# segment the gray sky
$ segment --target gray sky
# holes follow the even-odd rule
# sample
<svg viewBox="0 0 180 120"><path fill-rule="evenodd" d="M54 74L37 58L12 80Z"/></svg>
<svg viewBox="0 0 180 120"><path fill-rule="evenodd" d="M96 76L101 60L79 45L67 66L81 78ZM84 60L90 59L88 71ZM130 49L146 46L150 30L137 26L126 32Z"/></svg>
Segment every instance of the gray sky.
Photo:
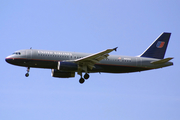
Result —
<svg viewBox="0 0 180 120"><path fill-rule="evenodd" d="M5 0L0 2L0 38L1 42L0 71L0 120L38 120L40 119L47 120L51 119L56 120L101 120L138 120L142 119L151 120L180 120L180 90L179 69L180 65L179 61L180 41L179 43L180 19L180 2L177 0L168 1L168 0L132 1L128 0L124 1L114 0L85 0L87 1L75 0L61 1L53 0L49 1L45 0ZM60 79L51 77L51 70L47 69L39 69L31 68L30 75L27 79L24 75L26 72L26 68L22 67L13 66L5 62L5 57L20 49L28 49L31 47L37 49L83 52L94 53L110 48L118 47L118 51L109 54L135 56L140 54L163 32L170 32L172 33L168 48L165 57L173 57L174 66L165 68L137 73L121 74L114 74L98 73L90 74L90 77L83 85L79 84L79 77L77 74L75 78L65 79Z"/></svg>

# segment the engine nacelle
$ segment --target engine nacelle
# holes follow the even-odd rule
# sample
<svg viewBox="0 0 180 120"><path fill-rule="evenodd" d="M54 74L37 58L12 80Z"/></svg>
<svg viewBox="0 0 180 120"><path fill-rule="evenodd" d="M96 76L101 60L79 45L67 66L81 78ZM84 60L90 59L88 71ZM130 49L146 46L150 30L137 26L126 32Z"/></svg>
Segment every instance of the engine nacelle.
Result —
<svg viewBox="0 0 180 120"><path fill-rule="evenodd" d="M76 63L68 62L61 62L59 61L57 66L57 70L66 71L78 71L78 65Z"/></svg>
<svg viewBox="0 0 180 120"><path fill-rule="evenodd" d="M52 69L52 77L66 78L75 77L75 72L71 72L61 71L56 69Z"/></svg>

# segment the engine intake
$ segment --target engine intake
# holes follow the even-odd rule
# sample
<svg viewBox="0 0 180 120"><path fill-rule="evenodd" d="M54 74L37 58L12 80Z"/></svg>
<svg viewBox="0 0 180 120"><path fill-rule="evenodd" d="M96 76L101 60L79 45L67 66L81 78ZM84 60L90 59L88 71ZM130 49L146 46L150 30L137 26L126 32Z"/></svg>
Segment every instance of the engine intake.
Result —
<svg viewBox="0 0 180 120"><path fill-rule="evenodd" d="M52 77L65 78L75 77L75 72L68 72L55 69L52 69Z"/></svg>

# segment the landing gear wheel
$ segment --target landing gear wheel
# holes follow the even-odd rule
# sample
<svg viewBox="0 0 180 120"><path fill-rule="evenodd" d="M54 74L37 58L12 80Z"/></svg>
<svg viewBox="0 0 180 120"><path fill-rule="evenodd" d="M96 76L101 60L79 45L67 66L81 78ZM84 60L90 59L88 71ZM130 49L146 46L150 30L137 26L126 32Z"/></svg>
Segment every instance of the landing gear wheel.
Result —
<svg viewBox="0 0 180 120"><path fill-rule="evenodd" d="M84 80L85 78L86 80L89 78L89 74L86 73L84 76Z"/></svg>
<svg viewBox="0 0 180 120"><path fill-rule="evenodd" d="M25 75L27 78L29 75L30 67L27 67L27 73Z"/></svg>
<svg viewBox="0 0 180 120"><path fill-rule="evenodd" d="M83 84L85 80L82 78L80 78L79 83Z"/></svg>
<svg viewBox="0 0 180 120"><path fill-rule="evenodd" d="M29 75L29 73L26 73L25 76L28 77Z"/></svg>

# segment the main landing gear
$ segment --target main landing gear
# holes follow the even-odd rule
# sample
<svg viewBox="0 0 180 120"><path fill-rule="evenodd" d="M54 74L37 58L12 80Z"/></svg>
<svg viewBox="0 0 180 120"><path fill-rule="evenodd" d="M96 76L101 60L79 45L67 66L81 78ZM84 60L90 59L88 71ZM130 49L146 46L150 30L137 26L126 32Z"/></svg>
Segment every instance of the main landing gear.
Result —
<svg viewBox="0 0 180 120"><path fill-rule="evenodd" d="M82 73L80 73L81 79L80 77L79 83L83 84L85 82L85 78L87 80L89 78L89 74L86 73L84 76L84 78L82 78Z"/></svg>
<svg viewBox="0 0 180 120"><path fill-rule="evenodd" d="M30 67L27 68L27 73L25 75L27 78L29 75Z"/></svg>

